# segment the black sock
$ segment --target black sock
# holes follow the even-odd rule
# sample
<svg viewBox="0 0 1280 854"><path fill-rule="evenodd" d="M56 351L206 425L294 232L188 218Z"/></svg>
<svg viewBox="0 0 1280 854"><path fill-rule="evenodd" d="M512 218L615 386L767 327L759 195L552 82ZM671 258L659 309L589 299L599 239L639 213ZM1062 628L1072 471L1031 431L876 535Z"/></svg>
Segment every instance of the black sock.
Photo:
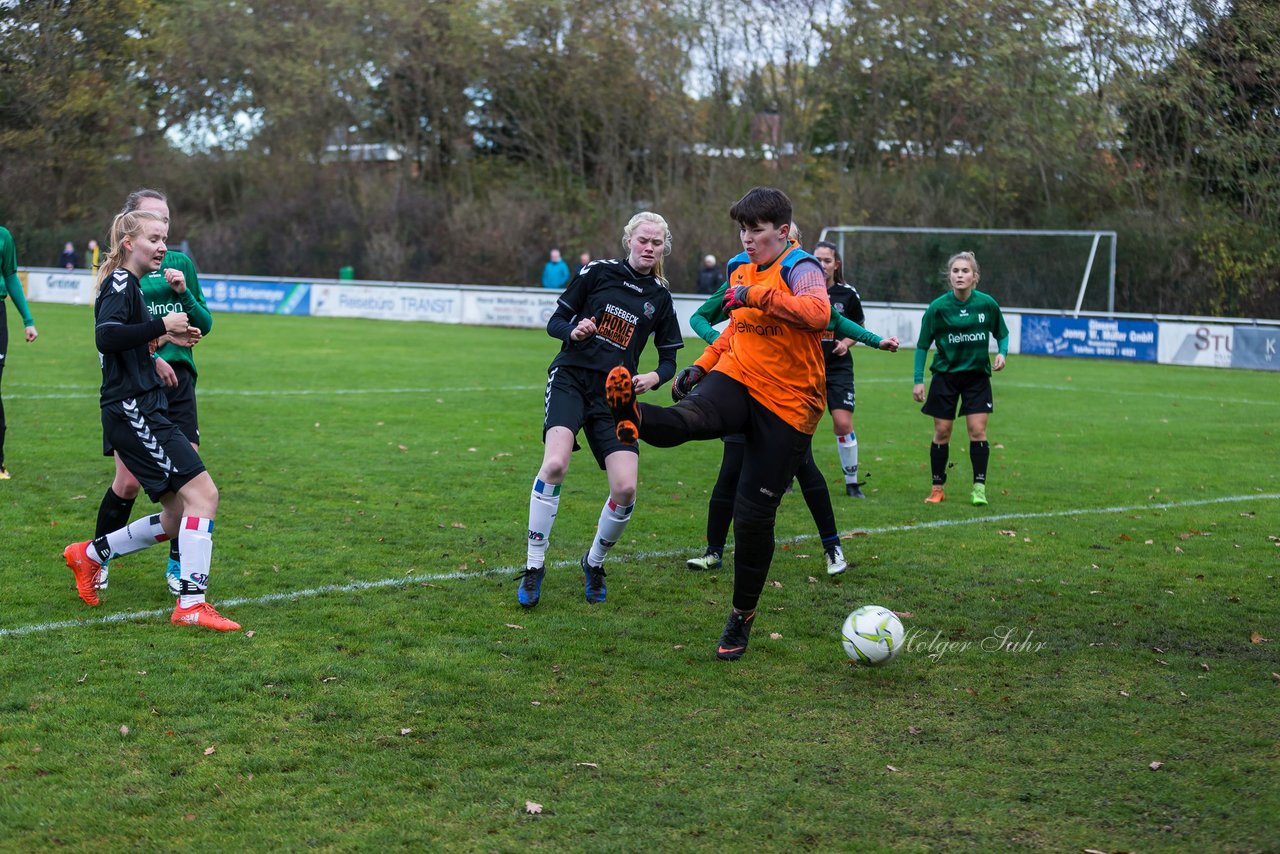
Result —
<svg viewBox="0 0 1280 854"><path fill-rule="evenodd" d="M124 499L117 495L109 486L99 507L95 533L95 538L104 536L128 525L132 509L134 505L134 499Z"/></svg>
<svg viewBox="0 0 1280 854"><path fill-rule="evenodd" d="M942 444L932 443L930 450L930 459L933 485L938 486L944 485L946 481L946 470L949 454L949 444Z"/></svg>
<svg viewBox="0 0 1280 854"><path fill-rule="evenodd" d="M976 441L970 443L970 454L973 471L973 479L975 483L985 483L990 451L989 441Z"/></svg>
<svg viewBox="0 0 1280 854"><path fill-rule="evenodd" d="M171 559L176 561L180 561L180 552L178 546L178 538L174 537L170 542L169 554Z"/></svg>

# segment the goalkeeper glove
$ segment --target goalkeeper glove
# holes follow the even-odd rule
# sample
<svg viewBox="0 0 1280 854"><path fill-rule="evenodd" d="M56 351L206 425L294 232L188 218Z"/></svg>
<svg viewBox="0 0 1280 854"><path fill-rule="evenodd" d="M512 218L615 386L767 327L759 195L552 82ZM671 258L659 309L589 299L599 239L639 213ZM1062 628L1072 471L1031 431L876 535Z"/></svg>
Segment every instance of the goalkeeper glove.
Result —
<svg viewBox="0 0 1280 854"><path fill-rule="evenodd" d="M674 401L678 402L688 395L693 389L706 375L706 371L697 365L693 365L681 371L677 376L671 387L671 394Z"/></svg>
<svg viewBox="0 0 1280 854"><path fill-rule="evenodd" d="M738 308L747 307L747 294L749 286L740 285L728 288L724 296L722 307L725 312L729 313Z"/></svg>

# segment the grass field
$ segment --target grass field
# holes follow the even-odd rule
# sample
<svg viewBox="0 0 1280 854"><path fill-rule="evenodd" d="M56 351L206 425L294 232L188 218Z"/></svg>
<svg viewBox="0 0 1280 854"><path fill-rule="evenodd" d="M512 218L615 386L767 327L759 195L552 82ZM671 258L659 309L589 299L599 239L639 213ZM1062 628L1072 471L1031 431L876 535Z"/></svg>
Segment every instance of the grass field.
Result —
<svg viewBox="0 0 1280 854"><path fill-rule="evenodd" d="M831 480L850 571L830 580L803 501L789 495L779 515L777 554L747 657L733 664L713 658L729 603L732 573L691 574L683 561L702 550L706 500L721 454L719 442L643 451L637 513L608 565L608 602L588 607L577 568L607 489L587 452L576 455L563 493L541 605L527 613L516 604L514 576L523 566L529 487L539 464L542 385L556 344L542 332L224 314L199 350L203 456L221 491L210 598L246 631L224 634L170 627L161 548L118 560L99 609L82 605L60 556L66 543L87 538L112 468L102 456L90 309L38 304L39 342L12 341L4 382L11 480L0 483L0 850L425 849L447 851L1003 850L1280 851L1280 648L1279 376L1255 373L1014 356L997 381L988 508L955 500L927 507L929 422L910 400L911 354L857 352L858 432L870 498L857 503L842 496L829 420L820 425L814 453ZM838 643L843 616L865 602L903 611L912 642L889 668L853 668ZM956 436L951 483L968 482L967 441Z"/></svg>

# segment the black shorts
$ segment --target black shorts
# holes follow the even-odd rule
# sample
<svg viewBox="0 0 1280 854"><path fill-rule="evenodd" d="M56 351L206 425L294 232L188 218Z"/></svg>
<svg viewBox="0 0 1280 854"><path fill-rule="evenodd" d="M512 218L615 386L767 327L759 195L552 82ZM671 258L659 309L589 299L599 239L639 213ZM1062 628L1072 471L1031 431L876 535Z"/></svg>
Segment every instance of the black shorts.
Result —
<svg viewBox="0 0 1280 854"><path fill-rule="evenodd" d="M959 372L941 372L933 374L925 402L921 409L923 413L939 419L952 421L956 419L956 408L959 401L959 414L963 416L973 414L993 412L993 400L990 376L980 370Z"/></svg>
<svg viewBox="0 0 1280 854"><path fill-rule="evenodd" d="M112 447L131 474L137 479L152 501L158 501L166 492L175 492L207 469L184 433L165 416L166 400L162 392L154 391L139 399L129 399L104 405L101 410L105 446Z"/></svg>
<svg viewBox="0 0 1280 854"><path fill-rule="evenodd" d="M588 444L600 468L605 469L605 458L618 450L639 454L638 445L626 445L617 439L613 417L605 402L604 387L606 373L572 366L559 366L549 372L544 401L543 439L551 427L565 427L574 434L573 451L581 450L576 435L581 430L585 433Z"/></svg>
<svg viewBox="0 0 1280 854"><path fill-rule="evenodd" d="M171 363L179 384L174 388L165 387L164 393L168 401L167 416L188 438L194 445L200 445L200 440L195 389L196 377L185 363Z"/></svg>
<svg viewBox="0 0 1280 854"><path fill-rule="evenodd" d="M826 394L828 411L843 410L853 412L855 408L854 373L851 360L833 365L828 363L826 367Z"/></svg>

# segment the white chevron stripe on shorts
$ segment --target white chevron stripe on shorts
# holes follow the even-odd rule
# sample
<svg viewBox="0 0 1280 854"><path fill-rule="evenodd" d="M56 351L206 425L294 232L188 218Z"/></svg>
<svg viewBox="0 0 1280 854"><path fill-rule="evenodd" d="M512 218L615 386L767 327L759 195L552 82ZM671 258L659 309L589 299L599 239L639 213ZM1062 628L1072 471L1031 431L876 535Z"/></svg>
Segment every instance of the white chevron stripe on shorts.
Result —
<svg viewBox="0 0 1280 854"><path fill-rule="evenodd" d="M144 447L159 467L167 473L173 473L173 464L158 441L153 436L139 410L136 400L130 399L121 402L125 412L127 420Z"/></svg>

